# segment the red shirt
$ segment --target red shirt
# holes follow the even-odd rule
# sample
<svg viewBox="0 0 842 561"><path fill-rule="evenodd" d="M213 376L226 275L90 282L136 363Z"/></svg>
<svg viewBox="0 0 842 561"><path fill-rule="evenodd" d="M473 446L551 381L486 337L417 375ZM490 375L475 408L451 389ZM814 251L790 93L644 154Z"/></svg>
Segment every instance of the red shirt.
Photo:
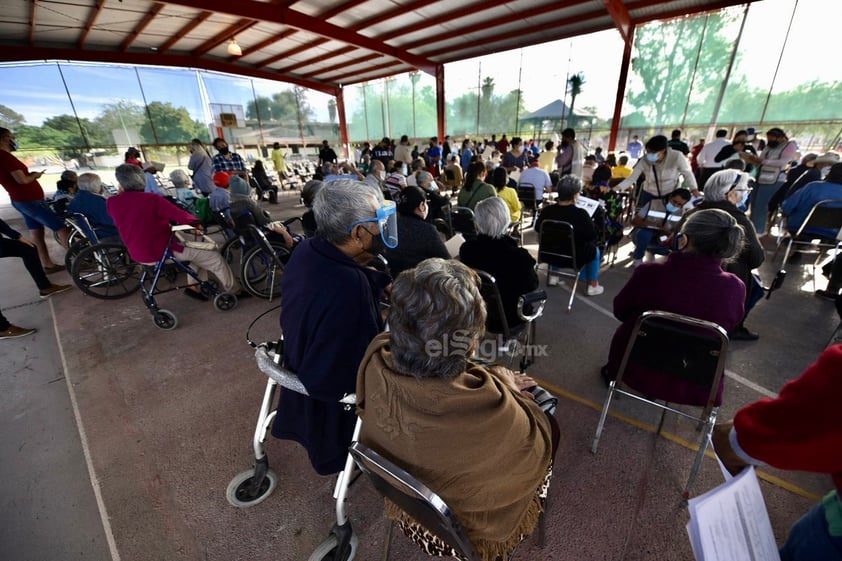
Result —
<svg viewBox="0 0 842 561"><path fill-rule="evenodd" d="M25 175L29 174L28 167L9 152L4 150L0 150L0 182L9 194L11 201L16 202L28 202L44 200L44 191L37 180L27 184L22 184L17 182L12 175L13 171L18 170L22 171Z"/></svg>
<svg viewBox="0 0 842 561"><path fill-rule="evenodd" d="M107 210L119 232L122 239L132 259L141 263L155 263L161 259L171 235L171 223L182 224L195 224L199 222L198 218L182 210L160 195L142 192L127 191L106 199ZM171 247L175 252L183 250L183 246L174 240Z"/></svg>

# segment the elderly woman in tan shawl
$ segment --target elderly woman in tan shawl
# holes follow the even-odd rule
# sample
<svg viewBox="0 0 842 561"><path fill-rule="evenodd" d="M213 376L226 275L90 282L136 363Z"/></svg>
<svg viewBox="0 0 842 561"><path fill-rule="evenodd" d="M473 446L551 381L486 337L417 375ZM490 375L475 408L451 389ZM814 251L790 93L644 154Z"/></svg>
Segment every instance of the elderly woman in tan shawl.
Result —
<svg viewBox="0 0 842 561"><path fill-rule="evenodd" d="M535 385L535 380L498 366L487 368L468 361L483 332L486 315L475 272L459 262L432 258L401 274L393 284L389 317L390 332L377 336L371 343L361 364L357 382L358 414L364 419L360 441L405 469L442 497L461 523L478 552L487 560L505 557L534 529L540 513L550 471L553 442L552 422L522 389ZM417 524L392 504L387 504L387 516L398 520L408 536ZM435 540L429 539L421 546L436 549ZM439 542L439 552L449 554L446 544Z"/></svg>

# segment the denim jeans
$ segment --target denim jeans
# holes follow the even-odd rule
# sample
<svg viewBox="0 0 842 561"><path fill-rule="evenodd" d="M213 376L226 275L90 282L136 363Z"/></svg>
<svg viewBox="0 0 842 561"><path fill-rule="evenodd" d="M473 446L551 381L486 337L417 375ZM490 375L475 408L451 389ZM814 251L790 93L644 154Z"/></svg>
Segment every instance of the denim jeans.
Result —
<svg viewBox="0 0 842 561"><path fill-rule="evenodd" d="M815 506L793 525L786 542L780 549L781 561L842 561L842 537L829 536L825 514L824 507L821 503Z"/></svg>

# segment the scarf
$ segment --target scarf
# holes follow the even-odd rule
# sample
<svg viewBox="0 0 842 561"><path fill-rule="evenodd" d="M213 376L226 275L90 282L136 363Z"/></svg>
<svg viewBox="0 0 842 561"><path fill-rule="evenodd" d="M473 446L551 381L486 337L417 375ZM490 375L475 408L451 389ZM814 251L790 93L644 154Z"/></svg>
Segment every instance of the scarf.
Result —
<svg viewBox="0 0 842 561"><path fill-rule="evenodd" d="M408 471L442 497L454 513L483 559L494 559L499 555L507 556L522 539L534 529L542 509L538 492L549 467L551 456L551 431L547 417L534 402L509 386L503 379L483 367L469 363L466 371L451 379L434 377L421 379L396 373L389 347L389 333L383 333L372 341L361 364L357 382L357 413L363 420L360 441ZM386 517L412 524L412 518L387 500Z"/></svg>

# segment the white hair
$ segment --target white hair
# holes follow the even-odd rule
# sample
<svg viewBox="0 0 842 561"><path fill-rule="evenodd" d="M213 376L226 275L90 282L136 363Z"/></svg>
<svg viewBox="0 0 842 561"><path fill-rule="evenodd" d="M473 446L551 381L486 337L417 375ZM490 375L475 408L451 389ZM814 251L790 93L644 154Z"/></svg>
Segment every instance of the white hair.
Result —
<svg viewBox="0 0 842 561"><path fill-rule="evenodd" d="M87 191L96 194L101 194L103 190L101 178L97 174L88 172L82 174L78 177L77 184L79 190Z"/></svg>
<svg viewBox="0 0 842 561"><path fill-rule="evenodd" d="M189 176L182 169L177 169L172 171L169 175L170 179L176 188L183 187L189 184L190 180Z"/></svg>
<svg viewBox="0 0 842 561"><path fill-rule="evenodd" d="M505 202L497 196L493 196L485 199L479 202L474 209L477 232L495 238L501 238L506 232L510 224L510 212Z"/></svg>
<svg viewBox="0 0 842 561"><path fill-rule="evenodd" d="M383 199L382 191L368 183L354 180L338 179L331 181L325 182L323 187L319 190L314 199L313 210L317 226L317 236L335 245L345 242L350 236L349 228L355 221L374 218L376 210L381 206Z"/></svg>
<svg viewBox="0 0 842 561"><path fill-rule="evenodd" d="M726 169L714 173L709 177L704 186L704 199L710 201L721 201L726 200L727 193L734 188L741 189L747 188L750 175L738 170L730 169Z"/></svg>

